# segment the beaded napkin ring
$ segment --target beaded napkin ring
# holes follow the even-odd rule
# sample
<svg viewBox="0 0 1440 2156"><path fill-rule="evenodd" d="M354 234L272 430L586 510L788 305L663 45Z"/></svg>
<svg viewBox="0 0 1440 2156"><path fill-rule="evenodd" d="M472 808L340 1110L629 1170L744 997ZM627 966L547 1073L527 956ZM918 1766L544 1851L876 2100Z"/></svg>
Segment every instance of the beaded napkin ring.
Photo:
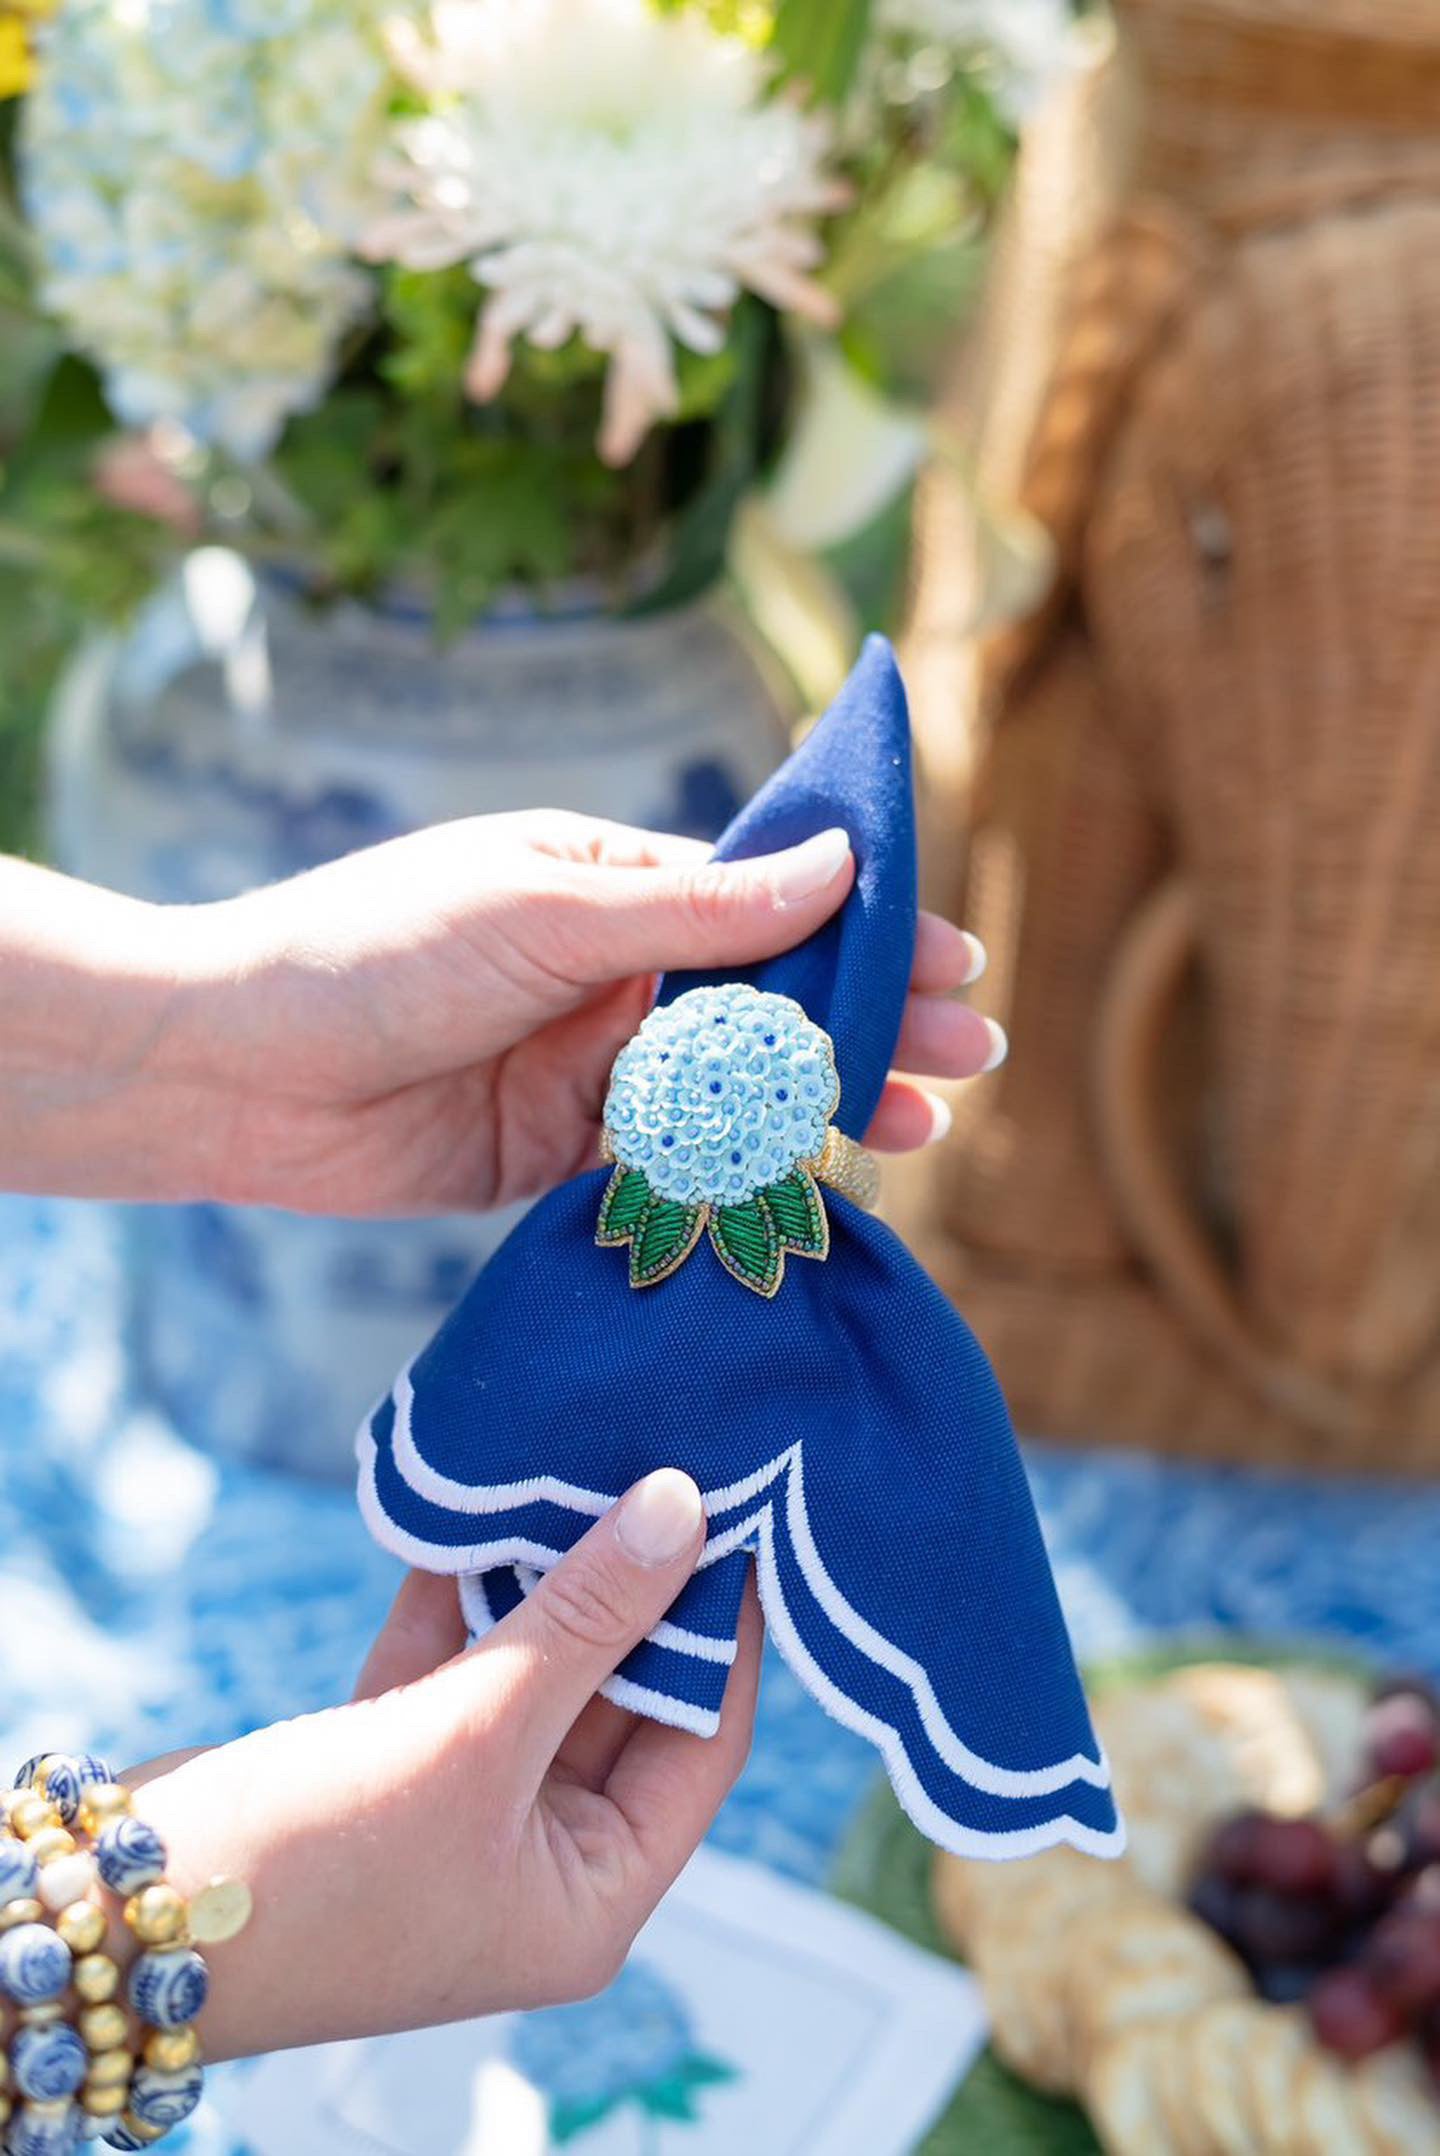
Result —
<svg viewBox="0 0 1440 2156"><path fill-rule="evenodd" d="M788 1252L822 1261L829 1252L829 1223L818 1184L827 1183L867 1210L877 1201L878 1171L871 1155L832 1124L841 1092L832 1041L793 999L734 983L693 990L652 1011L614 1064L605 1110L602 1155L615 1166L598 1216L597 1243L607 1247L629 1244L629 1283L636 1288L657 1284L683 1265L706 1230L720 1263L743 1285L768 1298L778 1293Z"/></svg>
<svg viewBox="0 0 1440 2156"><path fill-rule="evenodd" d="M0 1806L0 2010L8 2000L17 2015L7 2054L0 2048L0 2120L5 2156L68 2156L82 2141L102 2138L119 2150L137 2150L157 2142L195 2110L204 2083L195 2022L208 1994L208 1970L196 1946L230 1939L242 1929L251 1911L250 1891L238 1881L217 1879L188 1902L165 1880L166 1852L159 1834L133 1814L130 1793L91 1755L46 1754L28 1761ZM141 1950L126 1973L105 1949L109 1920L91 1891L99 1884L123 1900L123 1919ZM119 2001L121 1985L142 2028L137 2052L131 2050L131 2019Z"/></svg>

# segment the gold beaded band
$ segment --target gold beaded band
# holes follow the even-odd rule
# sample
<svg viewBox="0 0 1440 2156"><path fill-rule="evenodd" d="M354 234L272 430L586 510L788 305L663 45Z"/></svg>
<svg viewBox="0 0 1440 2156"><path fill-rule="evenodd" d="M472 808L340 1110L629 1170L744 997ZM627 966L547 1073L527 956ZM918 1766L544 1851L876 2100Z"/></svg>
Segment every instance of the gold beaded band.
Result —
<svg viewBox="0 0 1440 2156"><path fill-rule="evenodd" d="M134 1815L130 1793L93 1757L48 1754L26 1763L13 1791L0 1798L0 2005L15 2009L17 2025L6 2052L0 2035L0 2128L29 2156L71 2149L88 2121L113 2147L131 2151L159 2141L195 2108L204 2078L194 2021L208 1990L207 1967L195 1947L233 1937L250 1916L250 1890L234 1880L215 1881L187 1902L163 1877L166 1849L154 1829ZM111 1923L99 1898L102 1888L121 1901L124 1924L140 1949L122 1979L121 1962L107 1949Z"/></svg>
<svg viewBox="0 0 1440 2156"><path fill-rule="evenodd" d="M866 1211L874 1210L880 1194L880 1171L875 1156L832 1124L828 1131L824 1149L813 1171L819 1181L826 1183Z"/></svg>

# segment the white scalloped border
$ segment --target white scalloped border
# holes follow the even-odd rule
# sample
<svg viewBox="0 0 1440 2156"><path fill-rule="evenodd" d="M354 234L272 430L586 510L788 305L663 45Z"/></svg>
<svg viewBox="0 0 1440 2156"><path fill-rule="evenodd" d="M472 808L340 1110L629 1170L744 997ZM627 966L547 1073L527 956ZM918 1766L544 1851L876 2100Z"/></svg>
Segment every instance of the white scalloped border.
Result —
<svg viewBox="0 0 1440 2156"><path fill-rule="evenodd" d="M985 1793L1005 1797L1048 1796L1079 1780L1101 1789L1110 1787L1109 1762L1079 1754L1046 1769L1004 1769L974 1752L951 1730L924 1668L879 1633L848 1603L825 1571L813 1538L804 1498L802 1448L798 1442L742 1482L705 1494L707 1511L727 1511L768 1489L783 1472L787 1483L787 1525L805 1582L830 1622L862 1653L908 1686L933 1749L949 1769ZM795 1674L825 1710L880 1749L902 1804L924 1833L960 1854L1024 1855L1062 1841L1097 1855L1118 1855L1124 1847L1124 1823L1104 1835L1065 1814L1038 1828L983 1834L955 1827L924 1792L898 1732L840 1691L809 1654L786 1608L773 1549L772 1498L707 1546L704 1563L750 1541L757 1547L759 1582L767 1623ZM514 1535L457 1549L427 1543L393 1523L380 1503L376 1481L376 1446L368 1417L356 1440L360 1462L359 1501L367 1526L382 1546L421 1568L453 1574L478 1573L506 1563L548 1569L562 1553ZM395 1386L395 1461L408 1485L421 1496L477 1516L540 1497L593 1519L615 1499L546 1476L478 1491L453 1482L420 1463L431 1489L420 1488L404 1470L400 1443L403 1396L406 1457L417 1459L408 1420L412 1391L407 1370ZM689 1703L657 1697L639 1709L688 1728L696 1711ZM435 1493L444 1484L466 1498L463 1506Z"/></svg>

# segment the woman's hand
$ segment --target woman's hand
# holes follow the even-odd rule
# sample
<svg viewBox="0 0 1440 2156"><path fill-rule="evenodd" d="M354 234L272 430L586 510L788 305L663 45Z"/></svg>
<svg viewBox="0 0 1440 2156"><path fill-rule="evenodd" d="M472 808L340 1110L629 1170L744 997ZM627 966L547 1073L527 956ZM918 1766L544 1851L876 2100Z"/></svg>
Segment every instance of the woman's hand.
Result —
<svg viewBox="0 0 1440 2156"><path fill-rule="evenodd" d="M240 1939L213 1951L211 2001L200 2027L208 2056L217 2058L422 2025L587 1995L613 1977L638 1930L695 1849L742 1767L750 1744L762 1629L751 1589L718 1733L707 1740L636 1718L596 1696L596 1689L663 1614L691 1572L702 1545L703 1513L695 1483L664 1469L637 1485L482 1643L466 1652L454 1581L414 1574L405 1583L352 1704L263 1730L144 1778L135 1806L167 1839L173 1883L191 1893L219 1872L249 1880L256 1914Z"/></svg>
<svg viewBox="0 0 1440 2156"><path fill-rule="evenodd" d="M152 908L11 863L0 867L0 1186L131 1197L210 1198L354 1215L490 1207L540 1191L594 1163L609 1066L642 1017L660 969L741 965L794 946L833 914L849 891L854 865L844 833L832 830L787 853L722 867L700 846L558 811L464 819L403 838L230 902L189 908ZM997 1028L953 999L978 969L975 941L933 916L923 916L898 1062L911 1075L962 1078L993 1066L1004 1048ZM911 1079L889 1084L869 1138L879 1149L906 1150L944 1133L949 1112Z"/></svg>

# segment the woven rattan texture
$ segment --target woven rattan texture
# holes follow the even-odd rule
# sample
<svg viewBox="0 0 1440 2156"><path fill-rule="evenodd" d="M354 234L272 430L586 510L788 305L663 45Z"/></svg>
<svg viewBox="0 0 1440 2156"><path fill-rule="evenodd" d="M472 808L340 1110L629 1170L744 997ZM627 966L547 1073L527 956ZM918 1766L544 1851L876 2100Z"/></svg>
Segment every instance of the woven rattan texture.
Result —
<svg viewBox="0 0 1440 2156"><path fill-rule="evenodd" d="M1042 125L1029 152L1032 201L1065 192L1056 159L1089 157L1070 194L1111 206L1048 272L1044 360L1016 309L989 329L991 378L1008 336L1022 376L1041 382L1017 457L1014 410L998 406L1017 502L1052 535L1058 574L1045 604L984 642L959 699L917 698L940 798L931 806L932 890L991 944L990 1006L1012 1030L1011 1063L965 1099L943 1172L912 1189L908 1223L996 1359L1022 1422L1047 1431L1219 1454L1430 1471L1440 1466L1440 611L1440 9L1406 0L1129 0L1109 74L1109 133ZM944 574L945 508L923 507L917 621L930 626L930 680L944 680L925 585ZM962 388L982 470L989 413L973 370Z"/></svg>

